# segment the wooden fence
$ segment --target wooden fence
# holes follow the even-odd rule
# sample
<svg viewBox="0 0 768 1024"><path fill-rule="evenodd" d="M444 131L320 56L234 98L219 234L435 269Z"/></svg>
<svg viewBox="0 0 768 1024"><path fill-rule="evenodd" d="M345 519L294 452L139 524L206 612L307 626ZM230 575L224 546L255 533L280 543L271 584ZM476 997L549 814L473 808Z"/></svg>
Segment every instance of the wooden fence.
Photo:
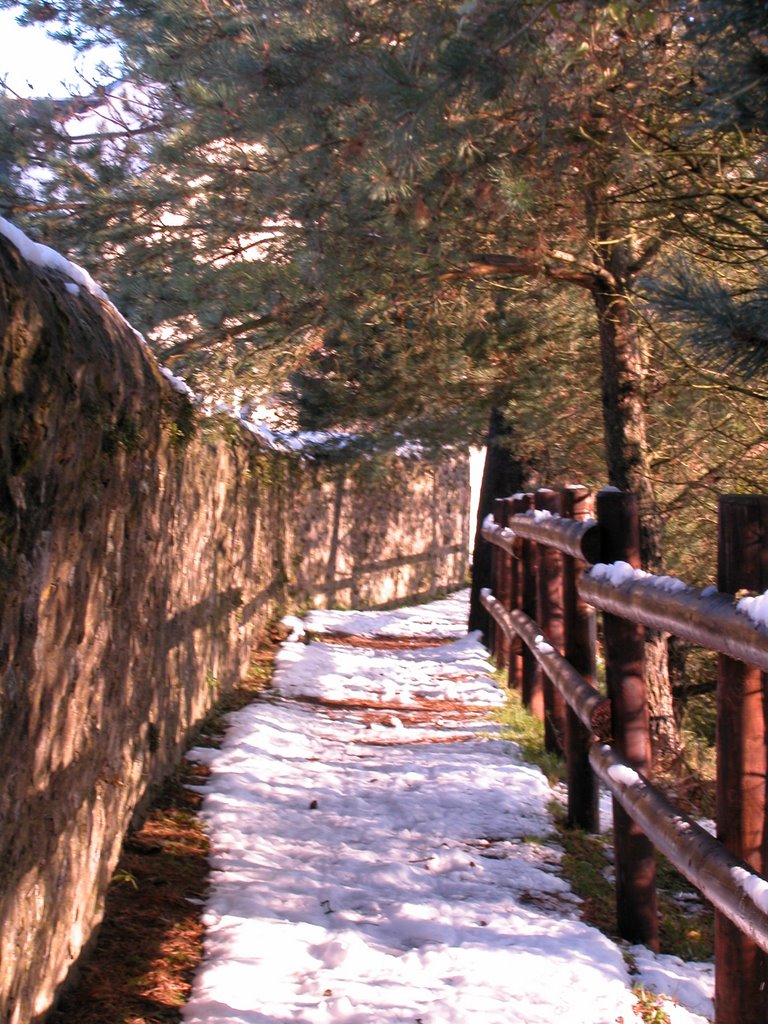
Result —
<svg viewBox="0 0 768 1024"><path fill-rule="evenodd" d="M697 590L681 581L639 572L639 518L634 496L608 487L596 496L596 519L591 519L592 501L586 488L574 487L559 491L545 490L499 499L483 525L483 537L493 545L491 588L482 590L481 601L490 615L488 645L531 711L544 720L546 746L567 756L568 818L573 825L598 831L598 778L613 796L617 926L620 936L658 949L654 846L715 906L716 1024L764 1024L768 1019L768 834L766 807L766 751L768 631L735 605L734 595L743 590L761 593L768 587L768 497L722 496L719 509L717 589ZM676 807L652 784L648 705L643 666L646 628L660 630L718 652L717 720L717 839ZM596 688L596 608L602 612L601 646L605 665L605 695Z"/></svg>

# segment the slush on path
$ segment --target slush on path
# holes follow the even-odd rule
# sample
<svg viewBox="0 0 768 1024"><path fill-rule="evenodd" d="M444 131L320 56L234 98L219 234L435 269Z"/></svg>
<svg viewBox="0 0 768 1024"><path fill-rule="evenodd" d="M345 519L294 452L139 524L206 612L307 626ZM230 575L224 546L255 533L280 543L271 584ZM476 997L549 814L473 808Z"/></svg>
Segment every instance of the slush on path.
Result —
<svg viewBox="0 0 768 1024"><path fill-rule="evenodd" d="M710 965L689 965L633 947L632 956L642 973L631 976L619 946L579 920L579 903L562 876L549 807L553 794L540 770L523 762L514 743L500 739L490 711L505 702L477 634L466 635L467 595L463 593L425 606L388 612L312 612L280 650L271 691L233 716L221 749L195 749L189 756L210 766L202 812L211 841L212 886L204 912L205 956L183 1016L187 1024L614 1024L639 1021L632 984L651 985L674 999L664 1005L672 1024L703 1024L712 1014ZM327 639L306 643L303 629Z"/></svg>

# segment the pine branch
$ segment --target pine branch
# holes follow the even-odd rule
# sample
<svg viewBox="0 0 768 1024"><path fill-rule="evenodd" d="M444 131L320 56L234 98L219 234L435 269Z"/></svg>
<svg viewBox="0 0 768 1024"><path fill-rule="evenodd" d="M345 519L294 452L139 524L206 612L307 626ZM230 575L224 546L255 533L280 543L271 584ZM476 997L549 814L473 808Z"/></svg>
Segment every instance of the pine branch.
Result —
<svg viewBox="0 0 768 1024"><path fill-rule="evenodd" d="M471 278L516 277L542 278L574 285L593 290L599 281L607 282L611 287L616 287L616 280L607 270L594 264L575 266L578 262L574 256L553 249L548 258L529 256L515 256L504 254L478 254L469 256L467 265L442 274L440 280L447 281Z"/></svg>
<svg viewBox="0 0 768 1024"><path fill-rule="evenodd" d="M495 52L500 52L509 46L515 41L526 33L552 5L552 0L546 0L541 5L522 26L493 46Z"/></svg>
<svg viewBox="0 0 768 1024"><path fill-rule="evenodd" d="M649 242L628 268L628 277L634 278L657 257L664 245L672 233L667 231L661 233Z"/></svg>
<svg viewBox="0 0 768 1024"><path fill-rule="evenodd" d="M719 281L713 278L701 278L683 259L669 264L658 278L643 282L643 296L656 311L682 327L684 340L710 365L724 373L731 371L746 378L757 377L768 379L768 288L765 284L751 291L747 297L737 301Z"/></svg>

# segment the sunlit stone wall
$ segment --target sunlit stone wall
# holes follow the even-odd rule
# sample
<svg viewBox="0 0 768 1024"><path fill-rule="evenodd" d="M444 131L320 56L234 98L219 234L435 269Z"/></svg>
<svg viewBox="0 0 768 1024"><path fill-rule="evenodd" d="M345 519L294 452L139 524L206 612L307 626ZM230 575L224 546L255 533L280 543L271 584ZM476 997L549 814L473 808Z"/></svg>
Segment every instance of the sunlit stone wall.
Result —
<svg viewBox="0 0 768 1024"><path fill-rule="evenodd" d="M467 548L468 474L465 458L344 462L275 454L230 419L204 420L161 376L153 360L111 307L85 293L75 294L52 273L30 266L0 237L0 838L0 1023L28 1024L44 1014L100 919L105 892L126 831L140 812L153 785L169 773L214 699L241 679L268 620L286 611L313 605L379 604L453 588L464 581Z"/></svg>

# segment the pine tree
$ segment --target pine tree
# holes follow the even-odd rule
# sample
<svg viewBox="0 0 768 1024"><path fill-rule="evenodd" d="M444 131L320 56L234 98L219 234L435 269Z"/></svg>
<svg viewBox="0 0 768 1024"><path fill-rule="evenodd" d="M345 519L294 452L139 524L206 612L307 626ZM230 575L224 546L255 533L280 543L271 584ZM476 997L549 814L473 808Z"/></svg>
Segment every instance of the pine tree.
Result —
<svg viewBox="0 0 768 1024"><path fill-rule="evenodd" d="M321 408L332 422L354 423L439 409L456 424L455 408L466 407L474 366L458 343L487 318L489 278L537 278L582 287L594 298L601 341L607 466L610 482L639 492L645 509L647 561L658 565L660 554L647 463L639 338L629 299L632 279L657 247L656 225L638 244L627 243L628 217L611 193L627 179L628 142L621 135L621 117L638 112L632 88L647 59L647 31L624 5L573 4L567 10L520 4L280 3L265 11L247 3L158 0L148 9L108 7L110 28L119 36L136 85L148 99L134 129L86 144L77 163L60 158L53 190L66 201L90 199L75 231L87 231L89 248L139 270L114 282L119 302L142 327L184 327L187 367L214 359L216 373L238 376L263 343L281 371L294 368L306 409ZM101 32L106 22L104 9L69 2L58 10ZM55 228L65 239L72 222L66 217ZM645 236L640 218L631 227Z"/></svg>
<svg viewBox="0 0 768 1024"><path fill-rule="evenodd" d="M685 34L695 53L690 78L673 103L689 137L701 139L719 154L724 148L739 156L719 167L710 161L689 161L684 179L689 199L716 192L720 223L706 223L697 229L698 245L669 261L654 279L645 282L645 294L662 318L680 325L682 341L708 366L746 378L768 378L768 286L765 275L768 184L766 173L768 126L768 8L759 0L703 0L689 8ZM678 202L678 217L691 203Z"/></svg>
<svg viewBox="0 0 768 1024"><path fill-rule="evenodd" d="M43 191L44 214L31 218L42 239L64 245L109 283L120 306L155 339L163 357L206 385L271 390L290 378L304 424L413 429L445 438L476 429L490 407L512 403L516 338L507 330L510 308L527 315L542 282L590 297L600 357L602 414L608 479L641 495L646 562L660 566L662 524L653 490L647 417L647 336L638 317L638 279L656 271L664 251L681 251L703 263L723 244L731 262L750 260L742 242L756 226L753 150L734 132L712 127L690 134L683 101L700 58L687 31L688 5L578 0L565 6L473 0L469 4L282 0L267 7L237 0L156 0L139 6L76 0L27 1L29 17L58 15L77 38L112 36L121 42L131 88L113 126L73 142L71 121L53 119L44 159L52 179ZM673 745L670 705L662 680L656 699Z"/></svg>

